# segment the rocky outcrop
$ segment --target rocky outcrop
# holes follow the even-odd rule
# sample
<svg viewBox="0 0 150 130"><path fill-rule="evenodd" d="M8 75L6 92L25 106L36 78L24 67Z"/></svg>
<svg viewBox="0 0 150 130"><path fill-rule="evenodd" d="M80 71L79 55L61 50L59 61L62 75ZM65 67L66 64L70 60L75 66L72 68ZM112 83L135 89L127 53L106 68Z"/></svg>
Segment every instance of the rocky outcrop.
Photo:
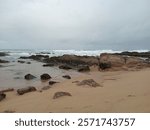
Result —
<svg viewBox="0 0 150 130"><path fill-rule="evenodd" d="M84 80L80 82L77 82L77 84L78 86L87 85L91 87L97 87L101 86L102 87L101 85L96 82L92 79L86 79L88 80Z"/></svg>
<svg viewBox="0 0 150 130"><path fill-rule="evenodd" d="M49 80L51 77L49 74L45 73L40 76L41 80Z"/></svg>
<svg viewBox="0 0 150 130"><path fill-rule="evenodd" d="M27 76L26 74L24 78L27 80L31 80L37 78L35 76L31 74L27 74Z"/></svg>
<svg viewBox="0 0 150 130"><path fill-rule="evenodd" d="M105 53L102 53L100 56L99 64L99 68L102 70L110 70L110 69L114 70L112 69L117 70L122 70L124 68L129 69L133 68L131 69L135 68L133 69L138 69L150 66L148 62L147 61L143 59L138 57L128 56L117 55Z"/></svg>
<svg viewBox="0 0 150 130"><path fill-rule="evenodd" d="M68 79L70 79L72 78L68 75L65 75L61 77Z"/></svg>
<svg viewBox="0 0 150 130"><path fill-rule="evenodd" d="M9 63L9 61L3 60L0 59L0 63Z"/></svg>
<svg viewBox="0 0 150 130"><path fill-rule="evenodd" d="M9 54L5 52L0 52L0 57L4 56L8 56Z"/></svg>
<svg viewBox="0 0 150 130"><path fill-rule="evenodd" d="M53 97L53 99L55 99L65 96L73 96L68 92L56 92Z"/></svg>
<svg viewBox="0 0 150 130"><path fill-rule="evenodd" d="M23 94L31 92L36 91L36 88L31 86L30 87L18 89L17 92L19 95L23 95Z"/></svg>
<svg viewBox="0 0 150 130"><path fill-rule="evenodd" d="M6 94L2 93L0 93L0 101L1 101L6 98Z"/></svg>

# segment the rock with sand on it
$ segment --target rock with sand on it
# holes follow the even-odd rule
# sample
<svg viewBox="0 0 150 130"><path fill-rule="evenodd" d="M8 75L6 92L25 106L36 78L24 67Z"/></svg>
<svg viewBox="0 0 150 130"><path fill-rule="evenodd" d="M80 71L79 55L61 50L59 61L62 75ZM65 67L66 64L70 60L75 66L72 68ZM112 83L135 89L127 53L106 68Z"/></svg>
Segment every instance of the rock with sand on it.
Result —
<svg viewBox="0 0 150 130"><path fill-rule="evenodd" d="M28 87L19 89L18 88L17 92L19 95L23 95L23 94L31 92L36 91L36 88L31 86Z"/></svg>
<svg viewBox="0 0 150 130"><path fill-rule="evenodd" d="M53 81L49 81L49 85L54 85L55 84L60 82Z"/></svg>
<svg viewBox="0 0 150 130"><path fill-rule="evenodd" d="M6 94L5 94L1 92L0 95L0 101L4 100L6 98Z"/></svg>
<svg viewBox="0 0 150 130"><path fill-rule="evenodd" d="M70 79L72 78L68 75L65 75L61 77L68 79Z"/></svg>
<svg viewBox="0 0 150 130"><path fill-rule="evenodd" d="M26 74L24 78L27 80L31 80L37 78L35 76L31 74L27 74L27 76Z"/></svg>
<svg viewBox="0 0 150 130"><path fill-rule="evenodd" d="M81 65L83 66L79 66L78 72L86 72L90 71L90 67L87 65Z"/></svg>
<svg viewBox="0 0 150 130"><path fill-rule="evenodd" d="M63 69L67 70L72 69L70 66L66 65L61 65L60 64L59 69Z"/></svg>
<svg viewBox="0 0 150 130"><path fill-rule="evenodd" d="M51 79L51 76L49 74L45 73L40 76L41 80L47 80Z"/></svg>
<svg viewBox="0 0 150 130"><path fill-rule="evenodd" d="M86 85L87 85L91 87L97 87L101 86L102 87L101 85L96 82L92 79L86 79L88 80L84 80L76 84L79 86Z"/></svg>
<svg viewBox="0 0 150 130"><path fill-rule="evenodd" d="M68 92L56 92L53 97L53 99L55 99L65 96L73 96Z"/></svg>

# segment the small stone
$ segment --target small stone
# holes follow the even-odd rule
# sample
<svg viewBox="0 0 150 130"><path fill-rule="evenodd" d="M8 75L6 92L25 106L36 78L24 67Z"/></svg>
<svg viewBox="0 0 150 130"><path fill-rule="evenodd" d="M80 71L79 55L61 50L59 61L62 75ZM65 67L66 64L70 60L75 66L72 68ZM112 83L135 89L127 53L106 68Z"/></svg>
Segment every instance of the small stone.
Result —
<svg viewBox="0 0 150 130"><path fill-rule="evenodd" d="M56 92L53 97L53 99L55 99L59 98L63 96L73 96L68 92Z"/></svg>

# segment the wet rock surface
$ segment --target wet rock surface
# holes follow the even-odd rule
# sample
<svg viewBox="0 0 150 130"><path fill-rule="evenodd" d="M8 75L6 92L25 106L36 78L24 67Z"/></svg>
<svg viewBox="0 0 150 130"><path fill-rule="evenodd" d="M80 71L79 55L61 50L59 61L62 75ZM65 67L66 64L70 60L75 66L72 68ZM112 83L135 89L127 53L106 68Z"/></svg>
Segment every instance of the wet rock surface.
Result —
<svg viewBox="0 0 150 130"><path fill-rule="evenodd" d="M31 86L28 87L19 89L18 88L17 92L19 95L23 95L23 94L31 92L36 91L36 88Z"/></svg>
<svg viewBox="0 0 150 130"><path fill-rule="evenodd" d="M28 74L23 77L27 80L31 80L37 78L35 76L31 74Z"/></svg>
<svg viewBox="0 0 150 130"><path fill-rule="evenodd" d="M45 73L40 76L41 80L47 80L51 79L51 76L49 74Z"/></svg>

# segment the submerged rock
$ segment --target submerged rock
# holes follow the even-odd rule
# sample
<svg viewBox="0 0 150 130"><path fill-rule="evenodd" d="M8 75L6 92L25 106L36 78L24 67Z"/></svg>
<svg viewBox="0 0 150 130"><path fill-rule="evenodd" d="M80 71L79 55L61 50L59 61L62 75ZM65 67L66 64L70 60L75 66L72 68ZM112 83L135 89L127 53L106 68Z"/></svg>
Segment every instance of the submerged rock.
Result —
<svg viewBox="0 0 150 130"><path fill-rule="evenodd" d="M56 92L53 97L53 99L55 99L65 96L73 96L68 92Z"/></svg>
<svg viewBox="0 0 150 130"><path fill-rule="evenodd" d="M36 91L36 88L31 86L30 87L18 89L17 92L19 95L22 95L26 93Z"/></svg>
<svg viewBox="0 0 150 130"><path fill-rule="evenodd" d="M101 86L101 85L97 83L92 79L86 79L88 80L84 80L76 84L79 86L86 85L87 85L91 87L96 87Z"/></svg>
<svg viewBox="0 0 150 130"><path fill-rule="evenodd" d="M41 80L48 80L52 77L48 74L47 73L43 74L39 77L41 77Z"/></svg>
<svg viewBox="0 0 150 130"><path fill-rule="evenodd" d="M27 80L31 80L37 78L35 76L31 74L27 74L27 76L26 74L24 78Z"/></svg>

